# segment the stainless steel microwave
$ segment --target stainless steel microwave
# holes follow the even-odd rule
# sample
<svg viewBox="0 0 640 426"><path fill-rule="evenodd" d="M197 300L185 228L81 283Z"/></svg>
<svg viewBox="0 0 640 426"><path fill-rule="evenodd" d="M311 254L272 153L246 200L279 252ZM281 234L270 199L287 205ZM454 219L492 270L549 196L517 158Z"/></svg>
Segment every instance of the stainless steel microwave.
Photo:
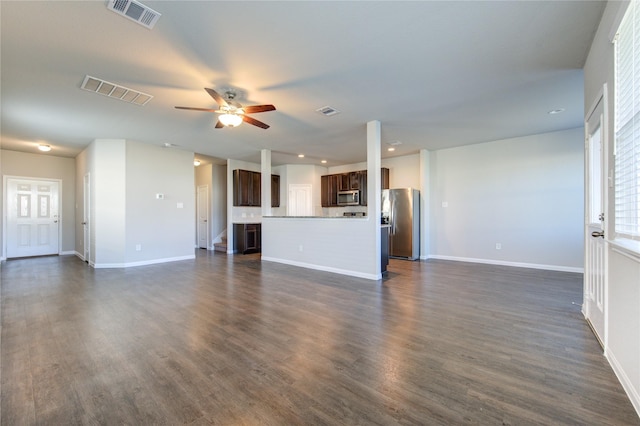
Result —
<svg viewBox="0 0 640 426"><path fill-rule="evenodd" d="M350 190L348 191L339 191L337 195L337 205L339 206L360 205L360 190Z"/></svg>

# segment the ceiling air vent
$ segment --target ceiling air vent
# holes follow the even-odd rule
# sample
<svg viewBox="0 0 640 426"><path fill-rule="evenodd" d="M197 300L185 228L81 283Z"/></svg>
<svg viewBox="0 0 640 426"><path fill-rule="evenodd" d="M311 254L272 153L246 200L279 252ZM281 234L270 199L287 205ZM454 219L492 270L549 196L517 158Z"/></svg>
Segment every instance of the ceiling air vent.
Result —
<svg viewBox="0 0 640 426"><path fill-rule="evenodd" d="M146 105L154 96L131 89L87 75L84 80L81 86L82 89L103 95L112 98L142 106Z"/></svg>
<svg viewBox="0 0 640 426"><path fill-rule="evenodd" d="M315 111L326 116L331 116L336 115L340 113L340 111L332 107L328 106L323 106Z"/></svg>
<svg viewBox="0 0 640 426"><path fill-rule="evenodd" d="M108 9L142 25L150 29L152 29L158 20L161 14L134 0L109 0L107 5Z"/></svg>

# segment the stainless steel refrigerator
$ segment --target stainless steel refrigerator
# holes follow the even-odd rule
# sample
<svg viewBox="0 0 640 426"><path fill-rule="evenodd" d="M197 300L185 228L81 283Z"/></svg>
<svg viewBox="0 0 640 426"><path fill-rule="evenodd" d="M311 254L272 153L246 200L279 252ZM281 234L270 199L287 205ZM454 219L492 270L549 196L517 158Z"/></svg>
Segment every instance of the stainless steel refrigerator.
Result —
<svg viewBox="0 0 640 426"><path fill-rule="evenodd" d="M389 255L392 257L405 258L411 260L415 260L419 258L420 239L420 195L418 190L410 188L402 188L398 189L390 189L382 191L382 222L390 224L389 231Z"/></svg>

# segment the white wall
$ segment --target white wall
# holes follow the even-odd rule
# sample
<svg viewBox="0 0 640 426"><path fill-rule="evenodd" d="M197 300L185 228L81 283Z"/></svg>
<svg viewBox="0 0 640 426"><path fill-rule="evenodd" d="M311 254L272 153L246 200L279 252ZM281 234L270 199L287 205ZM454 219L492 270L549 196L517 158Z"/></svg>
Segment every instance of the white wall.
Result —
<svg viewBox="0 0 640 426"><path fill-rule="evenodd" d="M270 218L264 217L262 227L262 239L270 243L262 245L262 259L266 260L328 271L370 279L378 279L377 275L371 273L376 269L375 235L372 231L368 218L289 218Z"/></svg>
<svg viewBox="0 0 640 426"><path fill-rule="evenodd" d="M76 216L75 207L75 159L45 154L35 154L5 150L2 150L0 168L2 176L15 176L29 178L56 179L61 180L60 206L61 224L61 253L73 253L75 241L75 220ZM0 192L0 209L5 215L3 203L3 188ZM5 258L6 253L2 252L0 258ZM0 237L2 236L0 229Z"/></svg>
<svg viewBox="0 0 640 426"><path fill-rule="evenodd" d="M613 247L606 242L609 263L607 280L608 290L606 294L606 309L608 316L605 326L606 342L605 353L615 372L640 416L640 309L640 255L631 255ZM584 68L585 82L585 112L597 100L604 84L608 85L609 103L607 107L608 115L608 141L614 141L614 95L615 91L614 70L614 46L611 42L610 36L616 28L627 2L608 2L593 42ZM611 227L605 230L605 235L613 235ZM610 209L607 216L612 217ZM608 197L612 206L612 197Z"/></svg>
<svg viewBox="0 0 640 426"><path fill-rule="evenodd" d="M193 162L193 153L168 149L120 139L97 139L78 156L77 180L81 180L87 172L91 175L91 255L89 261L95 268L134 266L194 258L195 196ZM84 187L80 182L76 187L76 200L82 205ZM163 200L155 199L158 193L165 195ZM139 243L141 250L135 250ZM81 218L83 212L79 207Z"/></svg>
<svg viewBox="0 0 640 426"><path fill-rule="evenodd" d="M94 159L93 163L91 188L92 192L92 224L95 237L92 242L92 253L94 253L95 267L124 266L126 255L125 243L126 239L126 140L113 140L102 139L92 142Z"/></svg>
<svg viewBox="0 0 640 426"><path fill-rule="evenodd" d="M389 168L389 184L390 188L414 188L419 190L421 188L420 179L420 154L418 154L382 159L381 163L383 168Z"/></svg>
<svg viewBox="0 0 640 426"><path fill-rule="evenodd" d="M536 135L431 152L432 215L431 230L431 257L537 267L548 269L582 271L583 265L583 128ZM496 250L496 244L501 244L501 250Z"/></svg>
<svg viewBox="0 0 640 426"><path fill-rule="evenodd" d="M126 206L125 262L129 265L152 263L190 258L194 256L195 205L194 168L193 163L194 157L192 152L165 148L131 141L126 141ZM163 194L164 199L157 199L155 194ZM137 244L142 250L136 249Z"/></svg>

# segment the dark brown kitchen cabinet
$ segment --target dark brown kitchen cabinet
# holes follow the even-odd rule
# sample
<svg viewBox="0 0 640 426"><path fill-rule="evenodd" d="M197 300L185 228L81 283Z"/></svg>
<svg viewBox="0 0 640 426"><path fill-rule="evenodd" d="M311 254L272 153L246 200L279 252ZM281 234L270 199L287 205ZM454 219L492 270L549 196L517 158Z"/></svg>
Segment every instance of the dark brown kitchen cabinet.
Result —
<svg viewBox="0 0 640 426"><path fill-rule="evenodd" d="M367 206L367 171L362 171L359 173L360 199L360 205L363 206Z"/></svg>
<svg viewBox="0 0 640 426"><path fill-rule="evenodd" d="M389 189L389 169L387 168L381 168L381 185L383 190L385 189Z"/></svg>
<svg viewBox="0 0 640 426"><path fill-rule="evenodd" d="M261 251L261 224L257 223L258 224L234 224L234 247L236 252L242 254L257 253Z"/></svg>
<svg viewBox="0 0 640 426"><path fill-rule="evenodd" d="M322 207L337 207L337 192L344 190L360 190L360 205L367 206L367 170L321 176L321 203ZM381 168L381 183L382 189L389 189L389 168Z"/></svg>
<svg viewBox="0 0 640 426"><path fill-rule="evenodd" d="M280 205L280 176L278 175L273 175L272 173L271 178L271 207L279 207Z"/></svg>
<svg viewBox="0 0 640 426"><path fill-rule="evenodd" d="M246 170L237 169L233 171L233 206L255 206L259 207L261 204L261 184L260 173Z"/></svg>
<svg viewBox="0 0 640 426"><path fill-rule="evenodd" d="M351 189L350 186L350 174L348 173L344 173L337 175L338 177L338 190L341 191L347 191Z"/></svg>
<svg viewBox="0 0 640 426"><path fill-rule="evenodd" d="M261 207L261 173L247 170L237 169L233 171L233 206L244 206ZM280 203L280 175L271 175L271 207L279 207Z"/></svg>
<svg viewBox="0 0 640 426"><path fill-rule="evenodd" d="M362 173L366 173L366 171L357 171L355 172L350 172L349 175L349 189L352 190L357 190L362 189L361 185L360 184L360 177Z"/></svg>
<svg viewBox="0 0 640 426"><path fill-rule="evenodd" d="M339 184L341 180L341 175L326 175L321 177L321 203L322 207L333 207L337 206L337 193L339 189Z"/></svg>

